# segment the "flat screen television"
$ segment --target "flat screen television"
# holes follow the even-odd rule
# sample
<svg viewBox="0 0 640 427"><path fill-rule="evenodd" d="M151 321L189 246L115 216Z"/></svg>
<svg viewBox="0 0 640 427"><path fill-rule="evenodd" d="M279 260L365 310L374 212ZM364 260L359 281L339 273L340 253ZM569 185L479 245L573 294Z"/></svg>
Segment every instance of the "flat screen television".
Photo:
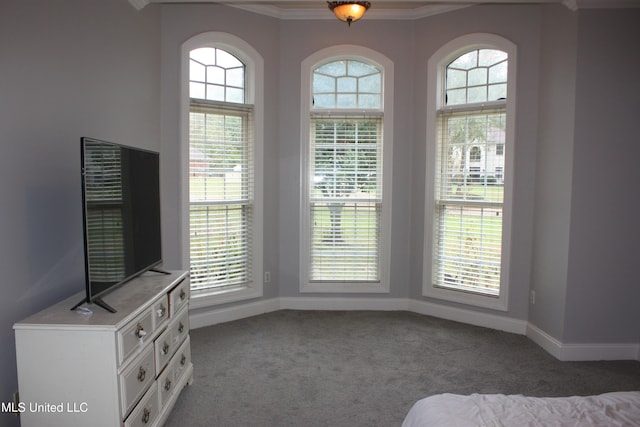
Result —
<svg viewBox="0 0 640 427"><path fill-rule="evenodd" d="M147 271L154 269L162 262L160 219L159 154L155 152L91 138L83 137L81 141L81 162L86 292L86 298L76 305L72 310L84 303L96 304L111 312L116 310L104 302L102 296Z"/></svg>

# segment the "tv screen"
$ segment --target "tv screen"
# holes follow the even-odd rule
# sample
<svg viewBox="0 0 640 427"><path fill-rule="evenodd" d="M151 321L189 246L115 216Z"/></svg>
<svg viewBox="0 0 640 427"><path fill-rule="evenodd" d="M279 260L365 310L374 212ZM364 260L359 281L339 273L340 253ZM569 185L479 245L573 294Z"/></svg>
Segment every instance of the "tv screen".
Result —
<svg viewBox="0 0 640 427"><path fill-rule="evenodd" d="M111 311L116 311L99 299L102 295L162 263L161 252L159 167L159 153L90 138L82 137L81 142L83 213L86 283L86 302L98 304Z"/></svg>

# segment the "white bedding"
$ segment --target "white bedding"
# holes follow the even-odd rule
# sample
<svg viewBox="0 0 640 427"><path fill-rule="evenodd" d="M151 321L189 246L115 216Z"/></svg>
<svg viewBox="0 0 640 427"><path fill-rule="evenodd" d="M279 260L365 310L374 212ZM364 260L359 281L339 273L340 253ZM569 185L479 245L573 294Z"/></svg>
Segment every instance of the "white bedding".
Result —
<svg viewBox="0 0 640 427"><path fill-rule="evenodd" d="M540 398L517 395L483 394L474 394L467 396L452 394L441 394L428 397L415 403L408 413L401 427L448 427L452 426L459 427L474 426L501 427L552 426L556 427L573 426L577 427L590 426L606 427L627 426L640 426L640 392L614 392L600 395L583 397L577 396L570 397Z"/></svg>

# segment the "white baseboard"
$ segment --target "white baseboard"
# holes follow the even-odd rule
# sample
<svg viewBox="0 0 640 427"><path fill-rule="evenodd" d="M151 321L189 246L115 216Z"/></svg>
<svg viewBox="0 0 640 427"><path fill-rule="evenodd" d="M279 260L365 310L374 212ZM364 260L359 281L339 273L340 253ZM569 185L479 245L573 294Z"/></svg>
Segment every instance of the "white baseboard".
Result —
<svg viewBox="0 0 640 427"><path fill-rule="evenodd" d="M305 297L279 297L219 308L215 306L196 310L190 314L190 324L192 329L204 327L285 309L300 310L359 310L406 311L517 334L525 335L553 356L562 361L613 360L640 360L640 343L590 343L574 344L561 342L527 321L454 307L419 300L399 298L375 298Z"/></svg>
<svg viewBox="0 0 640 427"><path fill-rule="evenodd" d="M478 312L455 307L447 306L420 300L408 300L409 311L421 314L478 326L524 335L526 331L527 321L515 319L483 312Z"/></svg>
<svg viewBox="0 0 640 427"><path fill-rule="evenodd" d="M564 361L583 361L606 360L640 360L640 344L636 343L563 343L540 329L529 322L526 333L527 337L539 345L549 353L559 360Z"/></svg>
<svg viewBox="0 0 640 427"><path fill-rule="evenodd" d="M408 311L473 325L525 335L527 322L501 316L445 306L429 302L400 298L366 298L354 297L350 298L330 297L281 297L260 301L220 308L213 307L191 314L190 321L192 329L244 318L282 309L301 310L367 310L390 311Z"/></svg>
<svg viewBox="0 0 640 427"><path fill-rule="evenodd" d="M355 297L351 298L329 297L280 297L280 309L307 310L367 310L390 311L408 311L408 300L403 298L367 298Z"/></svg>
<svg viewBox="0 0 640 427"><path fill-rule="evenodd" d="M562 346L561 342L545 332L530 323L527 325L527 329L526 333L527 337L533 341L557 359L561 360L562 352L561 350Z"/></svg>
<svg viewBox="0 0 640 427"><path fill-rule="evenodd" d="M280 308L279 298L273 298L264 300L257 301L220 308L213 306L207 309L199 309L194 313L190 313L189 318L191 330L199 328L241 319L279 310Z"/></svg>
<svg viewBox="0 0 640 427"><path fill-rule="evenodd" d="M275 311L283 309L302 310L368 310L391 311L408 311L408 299L380 298L348 298L314 297L280 297L226 307L218 308L214 306L207 308L200 308L190 314L190 323L191 329L195 329Z"/></svg>

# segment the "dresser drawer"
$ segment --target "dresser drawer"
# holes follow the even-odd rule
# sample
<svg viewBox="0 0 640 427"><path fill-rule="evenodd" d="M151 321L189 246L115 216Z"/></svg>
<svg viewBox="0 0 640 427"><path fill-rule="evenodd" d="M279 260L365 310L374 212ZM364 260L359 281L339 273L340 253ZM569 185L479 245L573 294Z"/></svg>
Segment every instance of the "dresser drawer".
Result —
<svg viewBox="0 0 640 427"><path fill-rule="evenodd" d="M187 306L186 305L170 323L167 329L155 340L156 368L156 372L161 373L168 361L173 355L189 333L189 319Z"/></svg>
<svg viewBox="0 0 640 427"><path fill-rule="evenodd" d="M169 307L168 296L166 295L153 304L152 309L153 316L154 322L154 329L157 330L163 327L169 318Z"/></svg>
<svg viewBox="0 0 640 427"><path fill-rule="evenodd" d="M118 364L122 365L137 349L142 347L146 342L151 342L154 329L154 322L151 310L147 309L134 320L127 325L124 329L118 331Z"/></svg>
<svg viewBox="0 0 640 427"><path fill-rule="evenodd" d="M119 379L121 399L121 407L123 411L122 415L125 416L129 413L135 404L145 392L151 383L155 380L156 374L155 370L153 346L148 346L142 354L131 362L120 375Z"/></svg>
<svg viewBox="0 0 640 427"><path fill-rule="evenodd" d="M157 385L159 401L161 406L164 406L167 401L170 397L176 387L175 374L173 369L171 369L171 364L160 376L157 381Z"/></svg>
<svg viewBox="0 0 640 427"><path fill-rule="evenodd" d="M174 377L177 383L179 382L189 366L191 365L190 338L188 337L182 344L179 349L170 363L170 368L173 372Z"/></svg>
<svg viewBox="0 0 640 427"><path fill-rule="evenodd" d="M155 358L155 362L156 372L158 373L162 372L162 371L173 354L177 350L177 345L173 343L172 334L172 329L168 328L155 340L154 344Z"/></svg>
<svg viewBox="0 0 640 427"><path fill-rule="evenodd" d="M184 384L182 376L183 376L191 362L190 345L190 339L187 337L186 341L182 344L170 362L168 366L159 378L157 382L160 401L160 405L164 405L173 393L177 391L177 387Z"/></svg>
<svg viewBox="0 0 640 427"><path fill-rule="evenodd" d="M176 319L172 320L170 327L172 331L172 339L176 349L180 345L189 334L189 313L188 308L186 305L176 316Z"/></svg>
<svg viewBox="0 0 640 427"><path fill-rule="evenodd" d="M141 427L154 425L159 415L161 407L158 398L158 390L156 387L152 387L145 395L135 409L126 420L124 424L125 427Z"/></svg>
<svg viewBox="0 0 640 427"><path fill-rule="evenodd" d="M189 300L190 290L190 282L188 277L180 282L171 292L170 290L168 297L169 297L170 315L175 316L183 306L187 305Z"/></svg>

